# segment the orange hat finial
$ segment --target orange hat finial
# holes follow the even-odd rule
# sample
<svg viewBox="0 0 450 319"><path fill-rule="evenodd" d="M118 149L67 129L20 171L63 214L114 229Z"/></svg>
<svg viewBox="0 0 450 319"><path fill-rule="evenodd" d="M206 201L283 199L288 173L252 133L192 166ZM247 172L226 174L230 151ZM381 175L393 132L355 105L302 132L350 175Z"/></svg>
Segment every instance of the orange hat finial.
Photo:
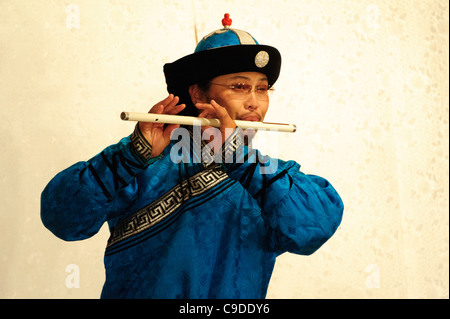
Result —
<svg viewBox="0 0 450 319"><path fill-rule="evenodd" d="M222 20L222 24L224 27L225 28L230 28L230 27L232 23L232 19L230 19L230 14L225 12L224 17Z"/></svg>

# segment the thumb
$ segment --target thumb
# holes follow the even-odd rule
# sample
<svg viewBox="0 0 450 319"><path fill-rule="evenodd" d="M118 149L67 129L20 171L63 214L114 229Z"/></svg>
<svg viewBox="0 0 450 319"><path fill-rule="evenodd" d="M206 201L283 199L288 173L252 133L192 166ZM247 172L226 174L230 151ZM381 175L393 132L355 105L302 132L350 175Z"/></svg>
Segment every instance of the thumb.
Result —
<svg viewBox="0 0 450 319"><path fill-rule="evenodd" d="M170 141L173 131L180 127L180 125L178 124L169 124L164 131L164 135L163 133L164 138L166 141Z"/></svg>

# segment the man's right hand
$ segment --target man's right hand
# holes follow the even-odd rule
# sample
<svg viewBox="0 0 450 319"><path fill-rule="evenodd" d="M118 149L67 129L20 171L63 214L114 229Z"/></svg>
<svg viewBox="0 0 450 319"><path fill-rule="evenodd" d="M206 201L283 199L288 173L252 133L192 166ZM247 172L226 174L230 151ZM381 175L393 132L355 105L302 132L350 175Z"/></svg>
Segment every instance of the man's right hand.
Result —
<svg viewBox="0 0 450 319"><path fill-rule="evenodd" d="M181 125L176 124L172 124L168 125L164 128L165 123L160 123L138 122L139 128L142 134L150 144L152 147L152 153L151 158L159 156L168 145L170 143L170 139L171 133ZM183 110L186 105L182 104L178 105L179 97L177 97L172 94L170 94L167 98L156 104L152 107L149 113L162 114L168 114L173 115L177 114Z"/></svg>

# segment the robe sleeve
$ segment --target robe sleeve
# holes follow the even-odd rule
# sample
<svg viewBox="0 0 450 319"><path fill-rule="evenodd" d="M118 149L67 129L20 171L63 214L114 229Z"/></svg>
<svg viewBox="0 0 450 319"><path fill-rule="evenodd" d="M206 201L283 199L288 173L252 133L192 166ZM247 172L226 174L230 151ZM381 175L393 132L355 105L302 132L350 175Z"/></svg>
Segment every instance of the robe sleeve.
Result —
<svg viewBox="0 0 450 319"><path fill-rule="evenodd" d="M159 158L151 158L151 147L140 132L137 125L135 130L131 136L124 138L118 143L108 147L88 161L79 162L60 172L50 181L41 194L41 219L45 227L49 229L53 234L62 239L69 241L86 239L97 233L105 221L120 215L133 201L137 197L138 188L136 179L137 175L148 168L148 167Z"/></svg>
<svg viewBox="0 0 450 319"><path fill-rule="evenodd" d="M259 151L246 147L239 139L239 128L225 143L224 152L224 165L230 178L237 180L257 201L262 210L262 216L269 228L269 249L280 254L286 251L298 254L307 255L311 254L321 246L334 234L342 219L344 205L339 195L330 183L325 179L319 176L303 174L300 170L300 165L293 161L284 161L266 156L262 156Z"/></svg>

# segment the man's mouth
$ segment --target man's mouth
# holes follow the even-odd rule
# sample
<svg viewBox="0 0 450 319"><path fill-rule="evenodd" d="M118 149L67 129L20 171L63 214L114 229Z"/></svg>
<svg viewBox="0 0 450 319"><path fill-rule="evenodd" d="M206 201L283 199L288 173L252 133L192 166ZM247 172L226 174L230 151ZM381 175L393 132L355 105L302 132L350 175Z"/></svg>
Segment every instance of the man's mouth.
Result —
<svg viewBox="0 0 450 319"><path fill-rule="evenodd" d="M249 115L241 117L241 120L245 121L249 121L258 122L260 121L260 117L256 115Z"/></svg>

